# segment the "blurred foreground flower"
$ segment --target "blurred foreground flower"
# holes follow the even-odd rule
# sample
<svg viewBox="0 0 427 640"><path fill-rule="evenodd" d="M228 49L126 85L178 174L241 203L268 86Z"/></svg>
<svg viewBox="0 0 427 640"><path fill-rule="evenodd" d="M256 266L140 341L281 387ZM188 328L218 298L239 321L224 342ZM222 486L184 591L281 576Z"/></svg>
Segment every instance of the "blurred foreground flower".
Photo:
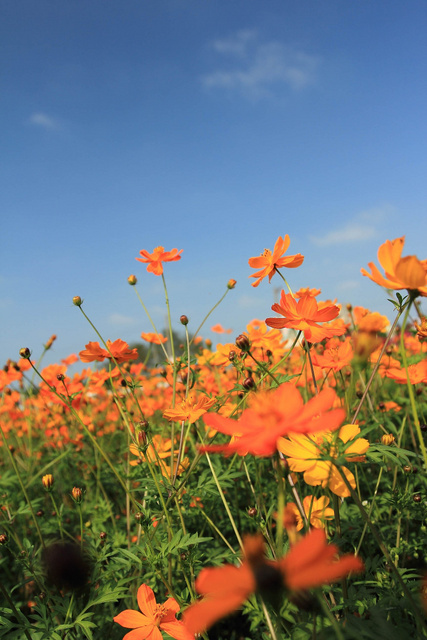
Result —
<svg viewBox="0 0 427 640"><path fill-rule="evenodd" d="M239 420L235 420L213 413L207 414L204 419L205 423L210 427L225 434L236 437L230 443L222 445L209 445L201 447L201 451L209 451L222 452L228 455L236 453L243 455L250 453L254 455L268 456L274 454L277 449L277 442L280 437L292 433L311 433L316 431L328 429L333 430L339 427L345 416L345 410L333 408L337 396L332 388L327 388L321 391L317 396L312 398L305 404L300 394L293 384L285 383L271 391L262 391L250 397L248 409L244 410Z"/></svg>
<svg viewBox="0 0 427 640"><path fill-rule="evenodd" d="M144 263L148 263L147 271L159 275L163 275L163 262L177 261L181 259L181 254L183 250L179 251L175 248L170 251L165 251L164 247L160 246L155 248L152 254L145 250L140 251L141 258L136 258L137 261Z"/></svg>
<svg viewBox="0 0 427 640"><path fill-rule="evenodd" d="M108 339L106 343L108 350L101 348L98 342L90 342L84 346L87 348L79 353L80 359L84 362L89 362L96 361L100 362L107 358L111 360L112 359L119 363L130 361L138 358L138 352L136 348L130 349L128 344L125 341L118 339L112 342Z"/></svg>
<svg viewBox="0 0 427 640"><path fill-rule="evenodd" d="M194 637L185 628L182 622L178 621L176 617L180 607L174 598L168 598L164 604L157 604L153 591L148 585L144 584L139 587L137 594L138 605L142 613L135 610L128 609L122 612L113 618L115 622L126 628L133 629L124 636L123 640L142 640L146 639L155 640L163 640L161 630L177 640L194 640Z"/></svg>
<svg viewBox="0 0 427 640"><path fill-rule="evenodd" d="M419 295L427 296L427 260L420 261L416 256L411 256L401 257L405 239L404 236L391 241L387 240L384 244L379 247L378 254L378 259L385 272L385 278L380 272L373 262L367 263L371 270L371 275L363 267L360 272L369 278L374 282L387 289L396 290L406 289L408 290L417 291Z"/></svg>
<svg viewBox="0 0 427 640"><path fill-rule="evenodd" d="M290 245L290 236L286 234L283 238L279 237L275 244L273 252L269 249L265 249L263 253L259 256L250 258L248 262L250 267L260 270L248 277L258 279L251 285L257 287L261 281L268 276L270 282L277 269L282 267L295 268L301 265L304 259L304 256L297 254L285 257L282 257Z"/></svg>
<svg viewBox="0 0 427 640"><path fill-rule="evenodd" d="M279 599L286 589L291 590L308 589L335 581L347 575L352 571L359 572L364 568L363 562L356 556L346 555L337 559L338 548L334 545L327 545L326 536L322 529L315 529L308 534L292 547L288 554L278 561L270 561L265 557L264 541L262 535L248 536L244 539L244 559L241 566L227 565L215 568L207 568L201 571L196 581L196 590L205 597L188 608L183 615L183 623L191 634L201 633L220 619L231 613L247 600L250 595L256 592L265 600L274 600L281 604Z"/></svg>

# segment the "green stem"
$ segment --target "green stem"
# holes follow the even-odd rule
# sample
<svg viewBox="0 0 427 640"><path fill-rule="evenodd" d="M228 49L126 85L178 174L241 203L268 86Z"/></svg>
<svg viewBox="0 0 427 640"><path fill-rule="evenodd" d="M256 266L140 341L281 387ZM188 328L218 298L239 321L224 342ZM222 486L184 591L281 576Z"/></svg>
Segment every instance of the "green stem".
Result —
<svg viewBox="0 0 427 640"><path fill-rule="evenodd" d="M211 309L204 318L201 323L198 327L193 336L190 342L191 345L205 323L214 310L219 306L224 299L228 293L230 289L227 287L227 289L223 295L220 299Z"/></svg>
<svg viewBox="0 0 427 640"><path fill-rule="evenodd" d="M404 582L397 567L396 567L386 546L385 545L377 528L371 521L356 493L351 486L347 478L339 466L335 465L343 481L350 493L354 501L358 507L363 519L369 528L378 545L386 559L390 568L393 573L403 592L413 608L414 615L421 627L427 630L427 625L420 612L418 607L413 598L411 593Z"/></svg>
<svg viewBox="0 0 427 640"><path fill-rule="evenodd" d="M413 418L424 462L425 467L427 470L427 453L421 429L416 405L414 392L409 373L407 357L404 342L404 334L409 314L410 307L413 300L411 298L406 310L401 329L400 342L400 350L403 363L406 373L407 385L411 406Z"/></svg>
<svg viewBox="0 0 427 640"><path fill-rule="evenodd" d="M362 396L351 421L350 424L355 424L356 421L362 406L367 396L372 383L380 365L382 358L389 343L396 327L399 319L403 311L408 303L400 308L398 313L390 329L382 348L377 361L373 369L370 377L367 383Z"/></svg>
<svg viewBox="0 0 427 640"><path fill-rule="evenodd" d="M36 530L38 534L42 546L44 549L45 545L44 540L35 514L29 497L20 475L19 471L12 453L8 447L6 437L4 433L2 426L0 422L0 428L2 436L4 442L4 446L6 450L19 482L23 494L27 503L35 525Z"/></svg>
<svg viewBox="0 0 427 640"><path fill-rule="evenodd" d="M151 317L149 312L144 303L135 285L133 287L140 302L157 336L159 336L158 330L157 329ZM164 353L166 360L169 360L168 355L164 346L162 342L160 340L160 345Z"/></svg>

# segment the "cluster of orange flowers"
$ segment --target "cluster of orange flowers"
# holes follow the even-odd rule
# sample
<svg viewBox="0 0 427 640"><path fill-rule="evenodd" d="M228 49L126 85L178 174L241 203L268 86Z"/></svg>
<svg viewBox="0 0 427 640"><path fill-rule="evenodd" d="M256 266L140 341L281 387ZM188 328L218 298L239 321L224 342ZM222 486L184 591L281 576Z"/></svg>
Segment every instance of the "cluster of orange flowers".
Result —
<svg viewBox="0 0 427 640"><path fill-rule="evenodd" d="M270 308L278 316L250 322L240 341L212 346L206 341L195 348L191 390L188 382L188 360L174 362L177 377L169 363L149 370L138 360L138 351L122 340L88 343L78 356L83 363L109 361L111 368L89 369L68 376L68 369L77 359L77 355L42 369L39 393L25 396L25 373L33 365L27 357L0 370L0 390L5 391L0 411L5 431L24 436L30 428L44 438L47 446L60 448L67 444L82 447L82 433L75 421L67 419L67 409L78 410L86 427L98 438L123 427L121 412L112 397L120 396L123 410L134 417L131 465L154 464L166 479L185 472L190 463L188 451L178 452L180 441L171 437L168 422L182 423L188 426L203 420L205 443L199 445L198 452L262 456L280 455L288 461L290 472L301 475L307 485L326 488L344 499L356 485L354 475L345 465L364 461L369 445L357 424L345 424L348 414L339 387L355 361L376 362L381 355L389 320L378 313L357 307L343 317L341 306L331 301L319 301L320 290L307 288L296 293L281 291L280 301ZM325 525L332 514L327 496L318 497L305 496L302 508L314 529L293 545L287 554L275 561L267 559L263 536L246 537L242 565L203 569L196 581L196 591L204 597L185 610L182 622L175 617L181 607L172 597L162 605L156 604L154 593L145 583L138 590L139 611L125 610L113 619L130 630L125 639L151 638L161 640L163 630L177 640L189 640L241 605L255 591L267 599L270 587L285 591L317 587L364 568L360 558L350 555L337 559L337 547L326 544ZM408 290L412 297L427 296L427 262L413 256L401 257L404 237L383 243L377 255L385 275L372 263L361 273L388 290ZM408 350L418 361L406 368L398 358L396 339L391 341L376 375L400 383L427 383L427 321L423 316L403 338ZM305 258L300 254L284 257L290 243L288 235L277 239L273 251L266 249L262 255L249 260L256 288L267 276L269 280L282 268L298 268ZM148 271L162 277L164 263L181 260L181 251L156 247L152 253L142 250L137 260L147 265ZM162 424L161 432L138 444L136 422L156 416ZM159 346L168 340L159 333L141 333L142 339ZM296 505L289 502L288 509L293 510L299 531L306 523ZM289 333L284 337L283 329L301 338L290 351ZM211 327L214 333L231 333L218 324ZM400 410L396 403L389 402L383 409ZM229 438L221 441L221 434Z"/></svg>

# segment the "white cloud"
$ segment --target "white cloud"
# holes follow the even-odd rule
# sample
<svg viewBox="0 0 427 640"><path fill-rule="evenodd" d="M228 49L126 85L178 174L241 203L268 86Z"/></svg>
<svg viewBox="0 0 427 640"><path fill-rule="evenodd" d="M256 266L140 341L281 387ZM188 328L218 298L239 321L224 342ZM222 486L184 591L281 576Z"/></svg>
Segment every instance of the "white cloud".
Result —
<svg viewBox="0 0 427 640"><path fill-rule="evenodd" d="M202 77L202 84L208 88L219 88L240 91L249 97L258 98L273 95L282 85L294 90L301 90L315 81L316 72L320 61L319 57L300 51L276 41L261 42L255 30L238 31L234 37L223 40L217 40L212 43L214 50L225 58L225 67Z"/></svg>
<svg viewBox="0 0 427 640"><path fill-rule="evenodd" d="M310 241L319 246L328 246L348 243L365 241L375 237L377 231L375 226L394 212L394 208L388 204L365 210L357 214L352 221L341 227L332 230L322 236L310 236Z"/></svg>
<svg viewBox="0 0 427 640"><path fill-rule="evenodd" d="M372 238L375 234L375 228L371 225L356 223L350 223L339 229L333 230L321 237L310 236L310 239L313 243L319 246L329 246L344 243L349 243L363 241Z"/></svg>
<svg viewBox="0 0 427 640"><path fill-rule="evenodd" d="M136 319L134 318L117 313L114 313L109 316L109 320L110 324L117 326L126 326L133 325L136 323Z"/></svg>
<svg viewBox="0 0 427 640"><path fill-rule="evenodd" d="M337 289L342 290L352 290L360 288L360 282L353 280L348 280L337 284Z"/></svg>
<svg viewBox="0 0 427 640"><path fill-rule="evenodd" d="M59 123L56 119L44 113L40 112L37 112L32 114L28 120L29 124L35 125L50 130L60 129Z"/></svg>

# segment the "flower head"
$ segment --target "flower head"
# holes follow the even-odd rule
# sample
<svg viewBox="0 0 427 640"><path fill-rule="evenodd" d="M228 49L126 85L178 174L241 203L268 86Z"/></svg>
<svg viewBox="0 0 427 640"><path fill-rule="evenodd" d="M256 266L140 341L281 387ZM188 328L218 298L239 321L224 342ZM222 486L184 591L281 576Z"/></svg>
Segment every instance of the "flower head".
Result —
<svg viewBox="0 0 427 640"><path fill-rule="evenodd" d="M309 294L304 294L298 301L290 294L286 294L282 289L280 303L272 305L271 310L283 316L283 318L267 318L265 322L268 326L279 329L284 328L290 328L303 331L305 339L309 342L314 343L319 342L325 338L343 334L346 330L345 325L339 326L332 326L328 324L321 326L319 323L329 322L338 316L340 310L338 306L332 304L318 303L314 297Z"/></svg>
<svg viewBox="0 0 427 640"><path fill-rule="evenodd" d="M126 362L138 358L138 352L136 348L130 349L128 344L125 341L118 339L112 342L108 339L106 343L107 349L101 348L98 342L90 342L84 346L87 348L79 353L80 359L84 362L88 362L97 361L102 362L105 358L113 359L118 363Z"/></svg>
<svg viewBox="0 0 427 640"><path fill-rule="evenodd" d="M421 296L427 296L427 260L420 261L415 255L403 257L401 257L405 239L404 236L391 241L387 240L384 244L379 247L378 254L378 259L385 272L385 278L380 272L373 262L368 264L371 270L371 275L363 267L360 272L369 278L374 282L388 289L395 290L399 290L404 289L417 291Z"/></svg>
<svg viewBox="0 0 427 640"><path fill-rule="evenodd" d="M145 250L141 250L139 254L143 257L137 257L136 260L144 263L148 263L147 271L159 275L163 275L163 262L177 261L181 259L181 254L183 250L179 251L175 248L170 251L165 251L164 247L160 246L155 248L151 254Z"/></svg>
<svg viewBox="0 0 427 640"><path fill-rule="evenodd" d="M168 338L159 333L149 332L146 333L144 332L141 333L141 338L147 342L158 345L163 344L167 342Z"/></svg>
<svg viewBox="0 0 427 640"><path fill-rule="evenodd" d="M190 393L187 398L182 401L178 407L164 411L163 416L170 421L187 421L190 423L194 423L214 405L217 399L213 398L210 398L206 395L200 395L197 400L194 393Z"/></svg>
<svg viewBox="0 0 427 640"><path fill-rule="evenodd" d="M183 622L187 630L192 634L200 633L222 618L231 613L247 600L250 595L256 592L261 594L263 598L278 600L285 590L306 589L335 581L353 571L358 572L363 571L363 562L353 555L346 555L337 559L338 548L334 545L328 545L324 531L317 528L308 534L292 547L288 554L278 561L271 561L266 559L263 538L260 534L253 536L246 536L244 540L244 559L240 567L229 565L221 567L203 569L196 580L196 590L205 597L192 605L183 613Z"/></svg>
<svg viewBox="0 0 427 640"><path fill-rule="evenodd" d="M164 631L173 638L177 640L194 640L194 637L185 628L182 622L175 619L180 607L174 598L170 598L163 604L157 604L156 599L152 590L148 585L144 584L139 587L137 594L138 605L142 613L135 610L128 609L122 612L112 619L123 627L133 629L124 636L123 640L144 640L148 638L151 640L164 640L160 630Z"/></svg>
<svg viewBox="0 0 427 640"><path fill-rule="evenodd" d="M327 456L336 457L337 449L343 449L345 458L351 462L364 460L364 455L369 447L369 442L364 438L356 439L360 432L358 425L346 424L335 434L329 430L313 434L309 437L296 434L290 434L288 439L280 438L277 449L287 456L290 469L295 472L304 472L304 479L306 483L312 486L320 485L324 487L328 486L331 491L337 495L344 497L351 495L349 491L337 469L331 460L322 459ZM343 472L352 487L356 486L354 475L345 467L341 467Z"/></svg>
<svg viewBox="0 0 427 640"><path fill-rule="evenodd" d="M283 256L290 244L290 236L286 234L283 238L279 237L276 242L272 253L270 249L265 249L263 253L259 256L250 258L248 262L250 267L260 270L250 276L258 279L251 285L257 287L261 281L268 276L270 282L276 270L281 267L296 268L302 264L304 257L300 254L284 257Z"/></svg>
<svg viewBox="0 0 427 640"><path fill-rule="evenodd" d="M229 444L205 446L200 450L222 452L228 454L238 453L242 455L249 453L256 455L266 456L271 455L277 451L277 442L280 437L292 433L310 433L324 429L337 429L345 417L345 410L333 408L336 395L332 388L327 388L304 404L302 397L294 385L290 383L285 383L271 391L261 391L250 398L248 408L244 410L239 420L235 420L213 413L207 414L204 419L205 423L210 427L225 434L235 437Z"/></svg>

